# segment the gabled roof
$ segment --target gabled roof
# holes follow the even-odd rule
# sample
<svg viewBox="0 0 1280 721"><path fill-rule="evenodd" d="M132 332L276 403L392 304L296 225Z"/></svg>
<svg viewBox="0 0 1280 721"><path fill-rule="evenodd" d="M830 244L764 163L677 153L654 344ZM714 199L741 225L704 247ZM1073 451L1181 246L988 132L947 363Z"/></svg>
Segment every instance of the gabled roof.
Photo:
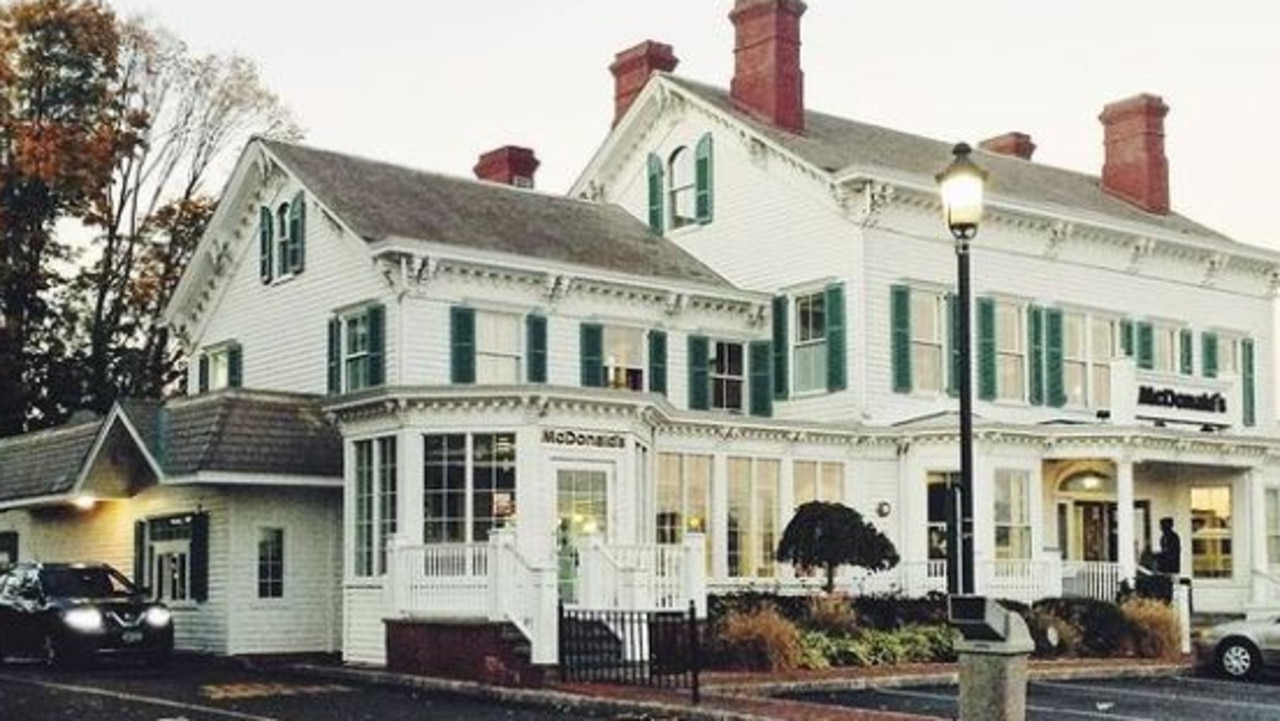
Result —
<svg viewBox="0 0 1280 721"><path fill-rule="evenodd" d="M91 421L17 436L0 441L0 503L18 499L61 495L72 491L103 424L102 418Z"/></svg>
<svg viewBox="0 0 1280 721"><path fill-rule="evenodd" d="M623 273L718 286L730 285L721 276L673 243L651 232L649 228L619 207L531 191L493 183L454 178L395 165L264 138L260 142L353 231L369 242L392 238L410 239L574 264Z"/></svg>
<svg viewBox="0 0 1280 721"><path fill-rule="evenodd" d="M325 419L317 397L240 391L225 391L167 402L122 400L108 418L114 423L127 422L138 435L121 436L140 439L148 455L157 462L166 478L181 477L207 472L224 472L274 476L342 478L342 440L336 428ZM0 505L29 499L54 499L75 493L77 481L92 464L94 445L107 429L103 419L0 440Z"/></svg>
<svg viewBox="0 0 1280 721"><path fill-rule="evenodd" d="M808 163L837 177L859 170L873 173L878 170L918 177L932 184L935 174L950 162L952 143L809 110L805 115L805 134L793 134L763 122L736 106L727 90L667 74L663 78L729 116ZM1164 215L1150 213L1102 191L1099 177L976 149L974 160L990 172L989 194L1003 199L1085 212L1122 222L1155 226L1168 233L1187 236L1229 249L1263 252L1255 247L1240 243L1174 212Z"/></svg>

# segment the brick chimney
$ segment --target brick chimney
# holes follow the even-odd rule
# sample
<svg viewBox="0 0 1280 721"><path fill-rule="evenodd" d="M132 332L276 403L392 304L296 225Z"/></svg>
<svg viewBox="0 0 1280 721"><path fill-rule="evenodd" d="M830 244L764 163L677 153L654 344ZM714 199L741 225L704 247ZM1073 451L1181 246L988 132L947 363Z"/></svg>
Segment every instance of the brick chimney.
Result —
<svg viewBox="0 0 1280 721"><path fill-rule="evenodd" d="M615 79L615 113L612 125L616 126L648 81L651 74L657 71L672 72L679 63L670 45L650 40L618 53L609 68Z"/></svg>
<svg viewBox="0 0 1280 721"><path fill-rule="evenodd" d="M779 128L796 133L804 132L803 73L800 66L800 19L807 7L802 0L737 0L729 16L735 27L735 72L731 85L731 96L737 105L759 118Z"/></svg>
<svg viewBox="0 0 1280 721"><path fill-rule="evenodd" d="M1037 147L1028 134L1017 132L1010 132L979 142L979 148L994 153L1016 157L1025 160L1031 160L1033 153Z"/></svg>
<svg viewBox="0 0 1280 721"><path fill-rule="evenodd" d="M1168 178L1168 163L1164 149L1164 119L1169 109L1158 95L1144 94L1106 105L1099 118L1104 127L1105 159L1102 175L1102 187L1104 191L1136 205L1146 211L1158 214L1167 214L1170 209Z"/></svg>
<svg viewBox="0 0 1280 721"><path fill-rule="evenodd" d="M534 188L534 175L540 164L532 149L509 145L483 154L473 169L477 178L481 180L527 188Z"/></svg>

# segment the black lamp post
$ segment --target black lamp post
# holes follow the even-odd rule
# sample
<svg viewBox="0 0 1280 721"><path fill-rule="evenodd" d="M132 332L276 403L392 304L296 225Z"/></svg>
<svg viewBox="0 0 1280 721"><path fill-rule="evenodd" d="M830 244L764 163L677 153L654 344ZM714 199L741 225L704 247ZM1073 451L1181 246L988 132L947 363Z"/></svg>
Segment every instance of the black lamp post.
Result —
<svg viewBox="0 0 1280 721"><path fill-rule="evenodd" d="M947 510L947 568L948 594L974 594L973 520L973 451L970 286L970 243L977 233L983 209L983 191L988 174L970 160L971 147L960 142L953 148L954 160L943 172L937 175L945 218L954 240L957 259L957 362L960 426L960 482L949 484Z"/></svg>

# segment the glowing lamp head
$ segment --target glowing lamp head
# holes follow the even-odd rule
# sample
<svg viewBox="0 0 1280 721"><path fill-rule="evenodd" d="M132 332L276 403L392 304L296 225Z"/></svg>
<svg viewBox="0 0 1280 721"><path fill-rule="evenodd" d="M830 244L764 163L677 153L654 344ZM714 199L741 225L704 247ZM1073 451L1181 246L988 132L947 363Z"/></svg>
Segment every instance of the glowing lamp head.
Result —
<svg viewBox="0 0 1280 721"><path fill-rule="evenodd" d="M77 509L83 511L93 510L97 502L97 499L89 495L82 495L72 499L72 505Z"/></svg>
<svg viewBox="0 0 1280 721"><path fill-rule="evenodd" d="M974 163L969 157L972 150L968 144L960 143L953 148L954 160L944 171L936 176L939 185L945 219L954 238L959 241L966 241L975 237L982 216L984 191L988 173Z"/></svg>

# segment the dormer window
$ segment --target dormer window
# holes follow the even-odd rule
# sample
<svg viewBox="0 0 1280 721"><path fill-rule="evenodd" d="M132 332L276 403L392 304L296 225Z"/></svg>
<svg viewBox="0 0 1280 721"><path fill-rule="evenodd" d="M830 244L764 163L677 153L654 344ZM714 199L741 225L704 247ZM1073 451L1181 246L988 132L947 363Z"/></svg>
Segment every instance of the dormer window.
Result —
<svg viewBox="0 0 1280 721"><path fill-rule="evenodd" d="M708 133L703 135L695 147L681 146L672 151L665 161L658 154L650 154L647 163L648 185L648 217L651 230L661 235L668 225L673 229L711 222L713 214L713 199L712 182L713 170L712 135Z"/></svg>
<svg viewBox="0 0 1280 721"><path fill-rule="evenodd" d="M274 280L299 274L303 271L305 263L306 209L305 196L300 190L291 201L279 205L275 212L265 205L260 208L259 232L260 247L260 277L263 283L270 283Z"/></svg>

